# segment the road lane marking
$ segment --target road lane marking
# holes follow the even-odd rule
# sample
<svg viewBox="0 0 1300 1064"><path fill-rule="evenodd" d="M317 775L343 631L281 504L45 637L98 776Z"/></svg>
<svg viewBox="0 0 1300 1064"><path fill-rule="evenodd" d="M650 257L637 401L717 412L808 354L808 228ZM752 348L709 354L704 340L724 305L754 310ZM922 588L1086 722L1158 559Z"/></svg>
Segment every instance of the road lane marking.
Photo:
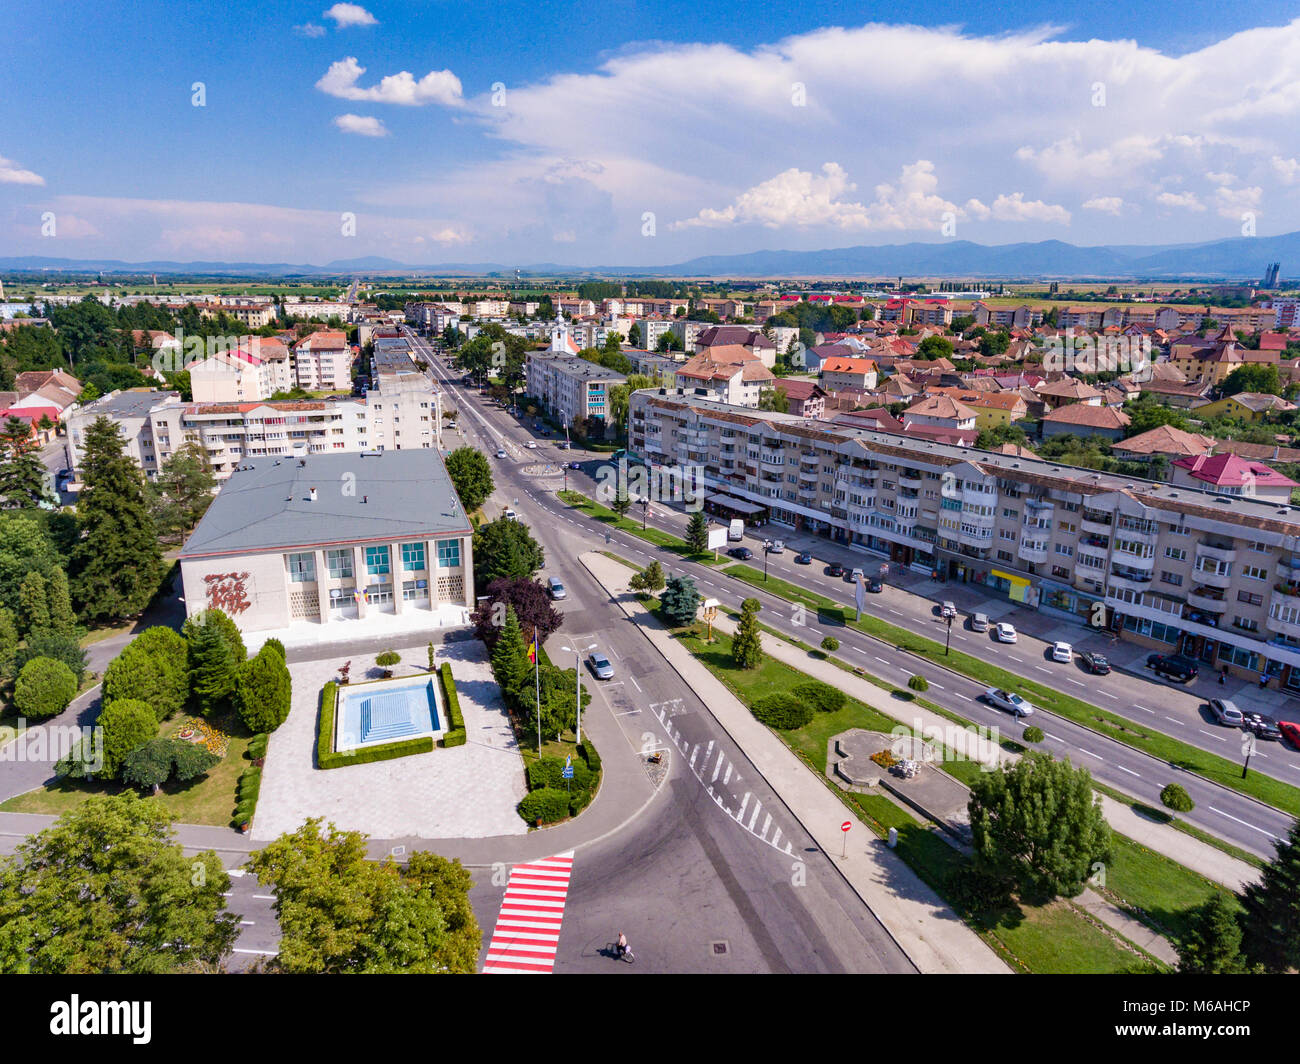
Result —
<svg viewBox="0 0 1300 1064"><path fill-rule="evenodd" d="M1078 747L1080 752L1088 755L1093 757L1098 760L1104 760L1101 756L1081 747Z"/></svg>
<svg viewBox="0 0 1300 1064"><path fill-rule="evenodd" d="M1186 726L1186 722L1175 718L1170 717L1167 715L1163 718L1177 724L1181 726Z"/></svg>
<svg viewBox="0 0 1300 1064"><path fill-rule="evenodd" d="M1220 815L1237 823L1257 831L1276 841L1278 838L1268 831L1229 814L1212 806L1207 806L1210 810Z"/></svg>
<svg viewBox="0 0 1300 1064"><path fill-rule="evenodd" d="M759 814L762 808L762 803L757 801L753 809L747 829L752 833Z"/></svg>
<svg viewBox="0 0 1300 1064"><path fill-rule="evenodd" d="M1227 741L1225 737L1209 732L1204 729L1198 729L1199 733L1206 735L1219 741Z"/></svg>
<svg viewBox="0 0 1300 1064"><path fill-rule="evenodd" d="M1116 764L1113 767L1130 774L1136 777L1141 778L1139 773L1129 769L1124 766Z"/></svg>
<svg viewBox="0 0 1300 1064"><path fill-rule="evenodd" d="M1117 696L1108 692L1103 690L1099 690L1099 693L1114 700L1117 700Z"/></svg>
<svg viewBox="0 0 1300 1064"><path fill-rule="evenodd" d="M629 677L630 680L639 692L643 691L642 690L634 677Z"/></svg>

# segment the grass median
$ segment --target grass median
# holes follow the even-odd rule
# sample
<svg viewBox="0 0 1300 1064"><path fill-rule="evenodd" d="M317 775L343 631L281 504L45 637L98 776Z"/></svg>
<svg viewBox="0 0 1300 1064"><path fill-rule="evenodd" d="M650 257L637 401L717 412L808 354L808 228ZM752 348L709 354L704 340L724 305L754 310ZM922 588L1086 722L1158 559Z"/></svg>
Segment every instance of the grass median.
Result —
<svg viewBox="0 0 1300 1064"><path fill-rule="evenodd" d="M628 533L680 556L686 560L709 566L722 563L722 559L715 560L713 552L697 553L681 538L658 529L648 527L644 529L628 516L621 517L612 510L594 501L576 490L560 491L557 496L569 506L606 525Z"/></svg>
<svg viewBox="0 0 1300 1064"><path fill-rule="evenodd" d="M992 687L1014 690L1036 705L1185 770L1252 797L1294 816L1300 816L1300 789L1255 771L1243 780L1239 763L1179 741L1168 735L960 651L944 652L944 644L864 613L860 620L853 620L854 609L775 577L764 581L761 571L736 563L722 570L725 574L784 599L807 606L825 626L853 628L926 660Z"/></svg>

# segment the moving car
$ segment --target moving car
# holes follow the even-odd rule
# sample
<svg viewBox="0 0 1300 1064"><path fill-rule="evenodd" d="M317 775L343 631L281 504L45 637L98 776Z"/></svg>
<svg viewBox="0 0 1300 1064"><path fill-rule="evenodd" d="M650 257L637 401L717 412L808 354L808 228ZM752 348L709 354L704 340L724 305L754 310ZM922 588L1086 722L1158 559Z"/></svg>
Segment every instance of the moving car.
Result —
<svg viewBox="0 0 1300 1064"><path fill-rule="evenodd" d="M1279 722L1277 725L1281 734L1294 746L1300 748L1300 723L1285 720Z"/></svg>
<svg viewBox="0 0 1300 1064"><path fill-rule="evenodd" d="M1102 653L1091 651L1084 651L1079 656L1088 671L1097 675L1105 675L1111 673L1111 666L1107 658Z"/></svg>
<svg viewBox="0 0 1300 1064"><path fill-rule="evenodd" d="M1006 622L1000 622L995 625L993 630L996 640L1002 643L1016 643L1018 638L1017 633L1013 625Z"/></svg>
<svg viewBox="0 0 1300 1064"><path fill-rule="evenodd" d="M515 510L509 508L505 510L503 515L506 520L516 520L519 518Z"/></svg>
<svg viewBox="0 0 1300 1064"><path fill-rule="evenodd" d="M597 650L589 654L588 663L593 673L598 679L605 680L612 679L614 675L614 669L608 658L601 652Z"/></svg>
<svg viewBox="0 0 1300 1064"><path fill-rule="evenodd" d="M970 622L972 631L979 632L987 632L990 626L990 622L986 613L980 612L976 612L971 618Z"/></svg>
<svg viewBox="0 0 1300 1064"><path fill-rule="evenodd" d="M767 547L768 553L779 554L783 554L785 551L785 546L783 540L775 540Z"/></svg>
<svg viewBox="0 0 1300 1064"><path fill-rule="evenodd" d="M991 688L986 690L983 697L989 703L997 707L1008 711L1019 717L1026 717L1034 713L1034 707L1019 695L1002 689Z"/></svg>
<svg viewBox="0 0 1300 1064"><path fill-rule="evenodd" d="M832 563L825 569L825 574L832 577L845 577L845 568L841 565L837 563Z"/></svg>
<svg viewBox="0 0 1300 1064"><path fill-rule="evenodd" d="M1062 641L1058 641L1053 644L1051 651L1052 660L1064 663L1071 663L1073 659L1073 652L1071 644Z"/></svg>
<svg viewBox="0 0 1300 1064"><path fill-rule="evenodd" d="M1146 666L1164 677L1185 682L1194 679L1198 674L1198 668L1195 663L1185 658L1175 655L1150 654L1146 661Z"/></svg>
<svg viewBox="0 0 1300 1064"><path fill-rule="evenodd" d="M749 547L740 547L731 548L727 553L731 556L743 560L747 560L753 557L753 552Z"/></svg>
<svg viewBox="0 0 1300 1064"><path fill-rule="evenodd" d="M856 583L860 577L865 577L864 571L860 568L853 568L851 571L845 574L845 580L851 582Z"/></svg>
<svg viewBox="0 0 1300 1064"><path fill-rule="evenodd" d="M812 556L810 552L805 551L798 554L794 559L796 563L806 565L812 563Z"/></svg>
<svg viewBox="0 0 1300 1064"><path fill-rule="evenodd" d="M536 449L537 445L536 441L531 439L526 442L525 447L528 449Z"/></svg>
<svg viewBox="0 0 1300 1064"><path fill-rule="evenodd" d="M577 461L572 461L568 463L568 468L575 470L581 469L581 463Z"/></svg>
<svg viewBox="0 0 1300 1064"><path fill-rule="evenodd" d="M865 584L866 590L871 593L880 593L883 589L883 582L877 577L866 578Z"/></svg>
<svg viewBox="0 0 1300 1064"><path fill-rule="evenodd" d="M1246 710L1243 714L1244 718L1243 729L1252 733L1259 739L1273 741L1280 741L1282 734L1277 721L1270 716L1251 710Z"/></svg>
<svg viewBox="0 0 1300 1064"><path fill-rule="evenodd" d="M552 576L547 578L546 584L549 595L553 600L557 600L566 598L567 592L562 582L557 578Z"/></svg>
<svg viewBox="0 0 1300 1064"><path fill-rule="evenodd" d="M1242 727L1246 721L1243 712L1235 703L1228 699L1213 698L1209 700L1208 706L1212 714L1220 725Z"/></svg>
<svg viewBox="0 0 1300 1064"><path fill-rule="evenodd" d="M944 600L941 606L941 617L945 618L954 618L958 615L955 603L950 600Z"/></svg>
<svg viewBox="0 0 1300 1064"><path fill-rule="evenodd" d="M506 450L499 448L496 453L496 459L505 459L507 456Z"/></svg>

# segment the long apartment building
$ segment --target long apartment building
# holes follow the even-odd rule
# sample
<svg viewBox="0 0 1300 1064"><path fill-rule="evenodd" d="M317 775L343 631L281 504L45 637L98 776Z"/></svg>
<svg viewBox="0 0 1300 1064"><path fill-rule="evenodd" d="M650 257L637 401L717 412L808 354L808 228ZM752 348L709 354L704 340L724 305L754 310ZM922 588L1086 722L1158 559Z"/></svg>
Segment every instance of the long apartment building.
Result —
<svg viewBox="0 0 1300 1064"><path fill-rule="evenodd" d="M1265 672L1289 690L1300 691L1300 507L1105 474L1033 458L998 454L730 406L666 389L637 391L630 399L629 449L655 466L702 465L710 510L728 516L756 516L787 527L822 535L885 561L978 586L1028 607L1087 624L1100 624L1145 647L1182 653L1213 667L1253 678Z"/></svg>

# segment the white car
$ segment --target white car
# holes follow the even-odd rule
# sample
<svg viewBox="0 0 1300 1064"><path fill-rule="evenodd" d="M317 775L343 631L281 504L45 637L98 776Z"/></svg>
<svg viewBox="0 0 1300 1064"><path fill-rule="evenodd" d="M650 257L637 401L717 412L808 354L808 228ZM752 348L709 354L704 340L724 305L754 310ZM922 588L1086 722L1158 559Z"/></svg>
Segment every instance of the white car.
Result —
<svg viewBox="0 0 1300 1064"><path fill-rule="evenodd" d="M537 443L533 440L528 440L525 445L527 449L537 449Z"/></svg>
<svg viewBox="0 0 1300 1064"><path fill-rule="evenodd" d="M992 705L1010 712L1017 717L1026 717L1034 714L1034 707L1019 695L1002 689L990 688L984 692L984 699Z"/></svg>
<svg viewBox="0 0 1300 1064"><path fill-rule="evenodd" d="M1067 642L1059 641L1053 644L1051 652L1052 659L1057 662L1067 663L1071 663L1073 659L1073 653L1071 644Z"/></svg>
<svg viewBox="0 0 1300 1064"><path fill-rule="evenodd" d="M1016 643L1018 637L1014 626L1006 622L999 622L994 627L994 635L998 642L1005 643Z"/></svg>
<svg viewBox="0 0 1300 1064"><path fill-rule="evenodd" d="M771 542L770 546L768 548L768 553L779 554L784 553L785 549L784 541L776 540Z"/></svg>
<svg viewBox="0 0 1300 1064"><path fill-rule="evenodd" d="M594 674L599 679L604 680L613 679L614 671L612 664L606 656L601 651L594 651L589 655L588 663Z"/></svg>
<svg viewBox="0 0 1300 1064"><path fill-rule="evenodd" d="M506 459L507 455L506 451L503 449L498 449L496 453L496 459Z"/></svg>

